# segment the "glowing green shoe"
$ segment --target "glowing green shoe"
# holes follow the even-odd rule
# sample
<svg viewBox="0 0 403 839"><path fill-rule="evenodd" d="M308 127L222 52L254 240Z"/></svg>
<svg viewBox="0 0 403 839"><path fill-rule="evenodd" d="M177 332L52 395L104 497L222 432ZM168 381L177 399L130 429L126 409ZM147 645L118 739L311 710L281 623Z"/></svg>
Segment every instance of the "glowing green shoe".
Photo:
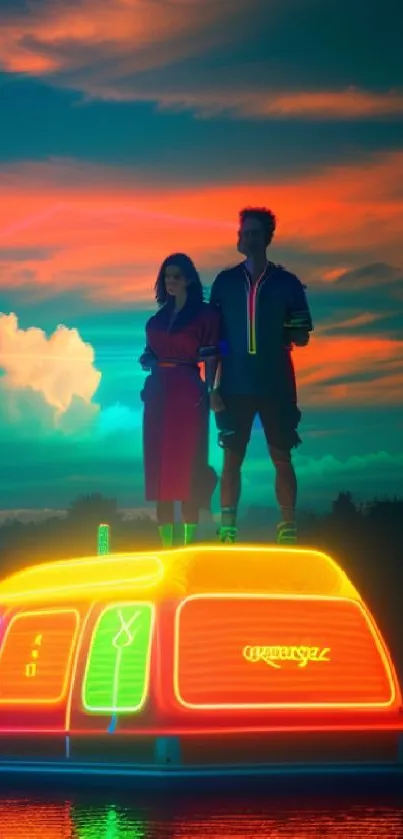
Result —
<svg viewBox="0 0 403 839"><path fill-rule="evenodd" d="M158 527L161 543L163 548L166 549L172 548L174 544L174 524L165 524Z"/></svg>
<svg viewBox="0 0 403 839"><path fill-rule="evenodd" d="M297 542L297 528L295 522L280 522L277 526L277 544L282 545L295 545Z"/></svg>
<svg viewBox="0 0 403 839"><path fill-rule="evenodd" d="M219 531L219 539L221 544L233 544L236 542L237 532L237 528L233 526L222 526Z"/></svg>

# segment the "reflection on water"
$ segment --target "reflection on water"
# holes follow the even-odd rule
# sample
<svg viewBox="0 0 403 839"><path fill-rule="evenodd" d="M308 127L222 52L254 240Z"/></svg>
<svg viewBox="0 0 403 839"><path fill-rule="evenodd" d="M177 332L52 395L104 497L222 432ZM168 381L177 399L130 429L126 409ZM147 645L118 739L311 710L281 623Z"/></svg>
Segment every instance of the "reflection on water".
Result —
<svg viewBox="0 0 403 839"><path fill-rule="evenodd" d="M0 839L258 839L265 837L272 839L308 839L319 836L323 839L403 839L403 808L396 804L373 806L355 803L344 803L339 800L315 803L293 797L289 802L283 797L278 801L268 799L242 805L238 799L233 802L206 801L201 805L187 801L185 806L165 800L153 805L81 803L73 800L60 802L17 798L0 800Z"/></svg>

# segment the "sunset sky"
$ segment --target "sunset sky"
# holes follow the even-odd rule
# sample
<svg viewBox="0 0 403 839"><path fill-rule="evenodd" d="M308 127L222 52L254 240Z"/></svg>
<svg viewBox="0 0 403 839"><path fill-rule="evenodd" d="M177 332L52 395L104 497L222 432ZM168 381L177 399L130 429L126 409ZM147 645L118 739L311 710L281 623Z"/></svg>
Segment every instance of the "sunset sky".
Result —
<svg viewBox="0 0 403 839"><path fill-rule="evenodd" d="M303 420L300 430L304 443L294 458L300 481L300 507L325 509L339 490L350 489L358 500L398 493L403 480L403 68L401 60L402 0L197 0L0 0L0 388L0 509L63 507L78 494L99 491L118 498L121 507L143 507L140 392L144 376L137 361L143 347L145 322L153 309L153 285L161 260L173 250L185 251L194 259L207 288L218 271L240 260L235 248L238 210L252 204L268 206L278 215L278 229L270 256L297 274L306 284L316 329L310 347L294 352ZM266 459L262 431L257 425L245 468L244 504L273 504L273 473ZM222 457L211 434L212 460L218 469Z"/></svg>

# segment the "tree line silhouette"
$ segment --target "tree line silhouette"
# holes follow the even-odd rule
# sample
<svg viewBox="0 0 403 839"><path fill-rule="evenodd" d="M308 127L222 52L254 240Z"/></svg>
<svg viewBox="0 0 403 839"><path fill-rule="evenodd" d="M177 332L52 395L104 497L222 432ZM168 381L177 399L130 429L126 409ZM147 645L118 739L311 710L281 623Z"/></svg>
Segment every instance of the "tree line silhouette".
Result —
<svg viewBox="0 0 403 839"><path fill-rule="evenodd" d="M403 635L401 631L401 597L403 577L403 498L376 498L364 504L357 504L349 491L340 491L329 511L323 514L302 511L299 518L299 542L301 546L307 546L326 551L340 563L376 616L403 678ZM31 564L75 557L95 555L97 550L97 528L100 523L108 523L111 529L111 549L114 553L157 548L159 544L156 526L152 518L144 514L127 520L119 509L117 499L97 494L78 496L71 503L64 518L56 515L45 520L25 523L15 519L6 521L0 527L0 576L5 576ZM273 512L266 508L250 507L241 522L240 541L261 543L274 542ZM213 538L214 528L208 538Z"/></svg>

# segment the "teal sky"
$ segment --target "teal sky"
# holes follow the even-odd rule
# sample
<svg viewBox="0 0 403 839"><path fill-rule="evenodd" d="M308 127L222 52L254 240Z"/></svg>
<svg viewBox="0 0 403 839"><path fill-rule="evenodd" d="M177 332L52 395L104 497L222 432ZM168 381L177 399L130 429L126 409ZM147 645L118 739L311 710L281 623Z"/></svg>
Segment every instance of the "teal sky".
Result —
<svg viewBox="0 0 403 839"><path fill-rule="evenodd" d="M338 490L349 489L360 499L399 493L402 473L403 311L403 76L400 39L401 3L298 0L83 0L2 1L0 11L0 105L2 116L0 139L0 443L2 450L0 508L64 507L77 494L100 491L117 497L121 506L143 507L140 391L144 377L136 361L142 351L145 321L153 309L152 288L161 261L171 250L185 250L195 261L207 288L217 271L238 261L235 248L238 210L246 204L268 205L277 215L279 224L271 255L306 282L316 328L310 347L296 352L304 444L295 456L302 507L327 507ZM266 458L262 432L257 425L245 468L244 503L273 504L272 472ZM211 434L212 460L219 469L221 455Z"/></svg>

